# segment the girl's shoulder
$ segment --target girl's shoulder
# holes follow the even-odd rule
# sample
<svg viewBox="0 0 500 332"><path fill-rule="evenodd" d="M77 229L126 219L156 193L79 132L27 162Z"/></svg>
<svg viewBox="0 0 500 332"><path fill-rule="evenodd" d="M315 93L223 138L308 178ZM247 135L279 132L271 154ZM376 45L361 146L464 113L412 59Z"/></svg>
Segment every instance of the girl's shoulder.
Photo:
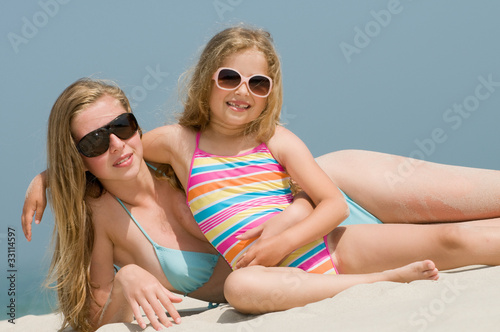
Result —
<svg viewBox="0 0 500 332"><path fill-rule="evenodd" d="M267 143L269 149L281 165L285 166L288 160L295 159L299 156L306 151L308 151L307 148L300 138L294 134L294 133L282 126L277 126L274 134L271 138Z"/></svg>
<svg viewBox="0 0 500 332"><path fill-rule="evenodd" d="M288 129L281 125L277 125L279 126L276 126L275 133L273 136L273 137L277 135L282 135L291 134L292 132Z"/></svg>
<svg viewBox="0 0 500 332"><path fill-rule="evenodd" d="M282 126L277 126L274 135L269 139L268 144L270 147L273 146L278 147L282 145L288 146L289 144L295 142L293 141L299 138L289 130Z"/></svg>

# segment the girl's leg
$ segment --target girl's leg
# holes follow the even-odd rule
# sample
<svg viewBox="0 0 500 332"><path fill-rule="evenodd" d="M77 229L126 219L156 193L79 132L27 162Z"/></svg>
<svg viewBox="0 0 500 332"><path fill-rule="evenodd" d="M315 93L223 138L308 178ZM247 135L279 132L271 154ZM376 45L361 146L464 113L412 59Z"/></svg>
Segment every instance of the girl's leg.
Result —
<svg viewBox="0 0 500 332"><path fill-rule="evenodd" d="M403 267L378 273L355 275L327 275L307 273L301 270L294 268L251 266L232 272L225 281L224 294L229 303L236 309L242 313L257 314L268 312L279 311L301 306L327 298L331 297L350 287L358 284L382 281L407 282L415 280L437 280L438 272L432 261L427 261L413 263Z"/></svg>
<svg viewBox="0 0 500 332"><path fill-rule="evenodd" d="M335 263L340 273L368 273L386 270L413 262L428 259L433 261L439 270L445 270L470 265L500 265L500 218L494 226L485 226L486 223L469 222L440 224L409 224L359 225L339 227L328 235L328 244Z"/></svg>
<svg viewBox="0 0 500 332"><path fill-rule="evenodd" d="M317 158L318 163L340 188L351 198L385 223L407 223L450 222L485 219L500 217L500 171L453 166L434 163L392 155L374 152L357 150L345 150L331 153Z"/></svg>

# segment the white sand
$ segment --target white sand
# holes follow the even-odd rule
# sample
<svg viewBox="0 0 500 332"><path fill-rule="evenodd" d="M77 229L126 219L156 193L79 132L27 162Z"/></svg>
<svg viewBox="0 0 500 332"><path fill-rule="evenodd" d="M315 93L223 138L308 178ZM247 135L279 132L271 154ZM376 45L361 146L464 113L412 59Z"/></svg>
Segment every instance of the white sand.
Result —
<svg viewBox="0 0 500 332"><path fill-rule="evenodd" d="M187 298L178 307L183 317L183 323L167 329L173 331L335 331L500 331L500 267L488 267L477 266L441 273L440 281L417 281L407 284L384 282L368 285L358 285L347 290L332 298L287 311L256 316L241 315L226 304L214 309L205 310L207 303ZM0 331L57 331L61 319L55 314L40 316L25 316L17 319L15 326L5 321L0 322ZM107 325L99 329L100 332L120 332L141 331L140 327L135 323L126 324L121 323ZM155 331L149 325L144 331Z"/></svg>

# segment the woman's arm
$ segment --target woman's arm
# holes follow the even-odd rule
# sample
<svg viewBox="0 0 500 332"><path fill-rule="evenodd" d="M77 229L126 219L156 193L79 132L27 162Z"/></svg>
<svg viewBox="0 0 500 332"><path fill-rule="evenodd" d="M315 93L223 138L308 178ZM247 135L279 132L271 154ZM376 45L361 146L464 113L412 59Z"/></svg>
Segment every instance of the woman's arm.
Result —
<svg viewBox="0 0 500 332"><path fill-rule="evenodd" d="M167 310L176 323L180 323L180 316L172 303L183 300L169 291L150 273L141 267L134 264L127 265L120 269L115 276L114 270L113 243L107 234L106 228L106 221L113 217L106 214L110 211L104 207L94 207L94 224L95 228L94 245L92 253L90 272L93 299L90 304L90 319L96 328L106 324L118 322L131 322L134 316L141 328L147 327L139 308L142 308L152 326L157 330L172 325L164 310Z"/></svg>
<svg viewBox="0 0 500 332"><path fill-rule="evenodd" d="M146 328L146 324L142 316L140 309L142 308L154 329L158 330L164 327L173 326L170 320L167 316L165 310L170 314L175 323L180 324L181 318L173 304L183 301L165 288L152 274L140 267L134 264L130 264L125 266L117 272L112 283L111 289L108 287L99 292L99 296L106 299L104 306L95 307L93 311L93 321L96 322L95 326L99 327L103 325L118 322L130 322L135 318L142 329Z"/></svg>

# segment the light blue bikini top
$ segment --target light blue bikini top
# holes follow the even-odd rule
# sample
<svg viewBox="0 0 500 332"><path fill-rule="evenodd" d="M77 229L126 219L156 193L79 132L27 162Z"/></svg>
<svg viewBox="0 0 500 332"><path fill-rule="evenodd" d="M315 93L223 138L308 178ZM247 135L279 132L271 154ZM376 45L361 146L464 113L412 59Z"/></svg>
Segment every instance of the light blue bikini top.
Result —
<svg viewBox="0 0 500 332"><path fill-rule="evenodd" d="M116 198L140 230L151 243L165 275L172 286L186 295L198 289L209 280L218 261L219 255L189 251L185 251L163 247L154 242L143 229L119 198Z"/></svg>

